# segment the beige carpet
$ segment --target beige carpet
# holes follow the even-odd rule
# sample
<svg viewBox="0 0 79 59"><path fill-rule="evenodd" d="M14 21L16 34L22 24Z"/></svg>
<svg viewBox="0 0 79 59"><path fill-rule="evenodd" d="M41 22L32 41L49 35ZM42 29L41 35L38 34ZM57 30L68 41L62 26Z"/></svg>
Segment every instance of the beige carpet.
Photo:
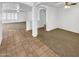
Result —
<svg viewBox="0 0 79 59"><path fill-rule="evenodd" d="M41 29L39 30L39 34L38 38L51 49L57 54L60 56L64 56L63 57L65 56L72 57L70 56L74 57L75 55L75 57L78 56L79 56L79 34L74 33L66 31L61 29L57 29L47 32L46 33L45 29Z"/></svg>

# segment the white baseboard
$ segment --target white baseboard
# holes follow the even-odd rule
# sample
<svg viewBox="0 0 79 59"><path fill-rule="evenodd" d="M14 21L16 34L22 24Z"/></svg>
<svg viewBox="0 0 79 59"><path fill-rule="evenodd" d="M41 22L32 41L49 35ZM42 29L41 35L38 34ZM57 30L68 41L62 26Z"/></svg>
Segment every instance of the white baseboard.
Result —
<svg viewBox="0 0 79 59"><path fill-rule="evenodd" d="M31 29L26 29L26 31L29 31L33 29Z"/></svg>
<svg viewBox="0 0 79 59"><path fill-rule="evenodd" d="M70 29L64 28L58 28L61 29L68 31L75 33L78 33L79 35L79 32L78 31L74 31Z"/></svg>
<svg viewBox="0 0 79 59"><path fill-rule="evenodd" d="M46 31L50 31L56 29L57 27L50 29L46 29Z"/></svg>
<svg viewBox="0 0 79 59"><path fill-rule="evenodd" d="M37 37L39 35L35 34L32 34L33 37Z"/></svg>

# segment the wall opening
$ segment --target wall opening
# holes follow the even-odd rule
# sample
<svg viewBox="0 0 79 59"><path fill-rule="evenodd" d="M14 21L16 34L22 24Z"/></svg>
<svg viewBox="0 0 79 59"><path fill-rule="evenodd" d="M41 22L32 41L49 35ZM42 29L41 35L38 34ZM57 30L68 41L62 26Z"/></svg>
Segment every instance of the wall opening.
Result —
<svg viewBox="0 0 79 59"><path fill-rule="evenodd" d="M45 8L41 8L39 11L39 17L38 24L38 28L42 28L46 30L46 9Z"/></svg>

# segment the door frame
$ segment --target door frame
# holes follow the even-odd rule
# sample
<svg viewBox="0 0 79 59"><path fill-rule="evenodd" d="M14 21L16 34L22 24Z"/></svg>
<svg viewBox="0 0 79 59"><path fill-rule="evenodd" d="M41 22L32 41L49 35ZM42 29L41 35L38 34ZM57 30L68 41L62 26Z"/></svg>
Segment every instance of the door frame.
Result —
<svg viewBox="0 0 79 59"><path fill-rule="evenodd" d="M40 19L40 10L42 9L47 10L47 7L49 6L42 5L38 7L38 22ZM45 25L45 29L47 32L47 21L46 20L48 19L45 19L45 23L46 27ZM47 16L47 12L46 10L46 14Z"/></svg>

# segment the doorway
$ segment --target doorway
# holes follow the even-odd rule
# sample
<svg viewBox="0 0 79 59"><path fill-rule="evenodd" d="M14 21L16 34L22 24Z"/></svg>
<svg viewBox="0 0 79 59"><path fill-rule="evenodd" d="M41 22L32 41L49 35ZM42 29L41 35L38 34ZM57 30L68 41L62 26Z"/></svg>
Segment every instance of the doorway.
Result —
<svg viewBox="0 0 79 59"><path fill-rule="evenodd" d="M38 28L44 28L42 29L46 30L46 9L45 8L41 8L39 11L39 19L38 24Z"/></svg>

